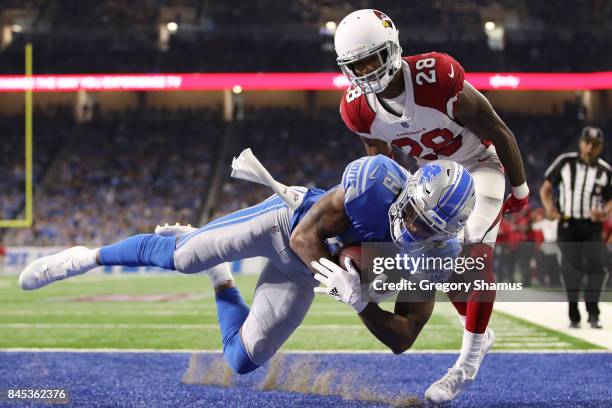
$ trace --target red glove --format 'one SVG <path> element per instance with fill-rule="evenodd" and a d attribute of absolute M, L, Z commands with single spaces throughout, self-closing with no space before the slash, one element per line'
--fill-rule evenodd
<path fill-rule="evenodd" d="M 506 199 L 503 205 L 502 210 L 503 214 L 507 214 L 516 213 L 520 211 L 525 208 L 528 204 L 529 200 L 529 194 L 525 197 L 520 199 L 516 198 L 513 194 L 509 194 Z"/>

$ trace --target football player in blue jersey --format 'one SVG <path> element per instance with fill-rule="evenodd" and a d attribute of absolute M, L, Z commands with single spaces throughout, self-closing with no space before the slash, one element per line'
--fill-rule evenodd
<path fill-rule="evenodd" d="M 462 229 L 474 206 L 474 184 L 471 175 L 459 164 L 448 161 L 438 161 L 427 164 L 412 175 L 388 157 L 380 155 L 361 158 L 346 166 L 340 185 L 328 191 L 298 187 L 288 188 L 273 180 L 253 156 L 241 166 L 240 161 L 247 149 L 233 165 L 237 177 L 270 185 L 277 193 L 261 203 L 217 219 L 198 229 L 182 227 L 179 235 L 140 234 L 96 250 L 79 246 L 36 260 L 27 266 L 18 279 L 23 290 L 37 289 L 56 281 L 82 274 L 100 265 L 155 266 L 184 273 L 207 271 L 215 291 L 219 326 L 221 330 L 224 356 L 232 370 L 241 374 L 250 372 L 262 365 L 274 355 L 303 320 L 312 303 L 315 292 L 326 293 L 354 308 L 369 330 L 396 354 L 409 348 L 431 315 L 433 302 L 397 302 L 394 313 L 386 312 L 375 303 L 362 298 L 360 277 L 349 262 L 341 267 L 331 261 L 329 239 L 344 245 L 366 242 L 394 241 L 399 246 L 452 239 Z M 245 304 L 229 270 L 223 263 L 255 256 L 265 257 L 268 261 L 262 269 L 250 308 Z"/>

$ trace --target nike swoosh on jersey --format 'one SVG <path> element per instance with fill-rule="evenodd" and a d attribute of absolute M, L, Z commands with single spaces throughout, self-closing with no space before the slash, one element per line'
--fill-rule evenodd
<path fill-rule="evenodd" d="M 455 77 L 454 76 L 454 66 L 451 64 L 450 63 L 451 67 L 451 72 L 447 75 L 451 78 Z"/>
<path fill-rule="evenodd" d="M 375 180 L 376 179 L 375 174 L 380 166 L 379 164 L 370 174 L 369 177 L 369 179 Z"/>

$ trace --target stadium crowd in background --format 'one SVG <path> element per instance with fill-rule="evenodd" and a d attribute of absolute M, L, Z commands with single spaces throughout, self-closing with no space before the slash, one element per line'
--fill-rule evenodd
<path fill-rule="evenodd" d="M 69 242 L 83 241 L 97 245 L 118 237 L 126 236 L 135 231 L 150 232 L 157 221 L 191 223 L 198 219 L 197 214 L 202 205 L 202 195 L 209 176 L 211 157 L 223 132 L 219 114 L 213 111 L 187 110 L 174 112 L 149 109 L 110 114 L 86 124 L 56 122 L 58 132 L 66 132 L 54 141 L 64 141 L 63 148 L 57 153 L 45 176 L 53 181 L 42 185 L 37 182 L 36 189 L 35 223 L 33 227 L 10 232 L 7 243 L 21 245 L 63 245 Z M 36 162 L 44 161 L 53 152 L 45 151 L 46 144 L 37 145 Z M 53 122 L 49 116 L 46 131 L 55 135 Z"/>
<path fill-rule="evenodd" d="M 92 9 L 80 7 L 80 1 L 40 2 L 8 2 L 4 8 L 33 9 L 32 25 L 13 32 L 11 43 L 0 54 L 3 62 L 0 68 L 1 73 L 21 73 L 25 41 L 32 42 L 39 58 L 35 59 L 34 72 L 57 73 L 86 73 L 99 72 L 118 73 L 139 72 L 336 71 L 335 58 L 331 41 L 333 31 L 325 28 L 325 22 L 336 20 L 350 10 L 367 6 L 364 2 L 355 0 L 337 4 L 327 1 L 306 0 L 288 3 L 276 0 L 261 2 L 213 2 L 140 0 L 136 2 L 109 0 L 96 2 Z M 400 38 L 406 56 L 432 50 L 448 53 L 459 61 L 467 71 L 513 71 L 574 72 L 603 70 L 612 65 L 612 49 L 608 40 L 612 19 L 612 7 L 609 2 L 590 0 L 563 3 L 562 7 L 541 6 L 536 2 L 524 0 L 502 0 L 487 3 L 490 12 L 483 11 L 481 2 L 426 1 L 418 0 L 405 7 L 391 1 L 376 2 L 376 6 L 390 15 L 401 29 Z M 482 24 L 496 8 L 505 20 L 502 48 L 492 46 Z M 178 25 L 166 40 L 161 42 L 160 30 L 170 19 Z M 88 36 L 79 35 L 79 27 L 87 27 Z M 274 15 L 258 12 L 263 9 L 274 10 Z M 52 28 L 54 35 L 47 35 Z"/>
<path fill-rule="evenodd" d="M 219 111 L 211 110 L 188 110 L 170 111 L 148 108 L 103 114 L 98 112 L 93 122 L 81 124 L 74 123 L 67 106 L 53 106 L 37 113 L 35 172 L 36 203 L 34 228 L 10 231 L 3 239 L 6 245 L 69 245 L 78 241 L 96 245 L 126 236 L 134 231 L 151 232 L 157 223 L 178 222 L 199 225 L 204 202 L 220 140 L 228 135 Z M 243 121 L 234 123 L 229 153 L 237 156 L 245 147 L 251 147 L 274 175 L 289 185 L 331 187 L 347 162 L 364 153 L 361 141 L 340 126 L 336 109 L 320 109 L 312 113 L 290 108 L 247 109 Z M 498 247 L 497 277 L 501 281 L 559 285 L 559 275 L 551 272 L 558 263 L 555 247 L 542 242 L 554 242 L 556 226 L 544 219 L 537 197 L 532 197 L 531 206 L 526 211 L 503 218 L 498 241 L 506 244 Z M 552 116 L 503 112 L 502 116 L 513 130 L 525 152 L 525 161 L 530 187 L 538 191 L 546 166 L 558 154 L 573 148 L 575 136 L 583 124 L 576 117 L 577 106 L 569 103 Z M 211 216 L 217 217 L 264 199 L 270 194 L 268 188 L 229 178 L 229 162 L 221 164 L 222 182 Z M 1 178 L 10 194 L 3 195 L 2 210 L 5 218 L 17 217 L 23 206 L 23 176 Z M 3 149 L 14 149 L 5 155 L 15 159 L 0 165 L 0 172 L 22 174 L 23 170 L 18 164 L 22 145 L 16 142 L 3 145 Z M 12 141 L 21 140 L 22 117 L 11 117 L 1 122 Z M 548 146 L 546 153 L 538 148 L 544 134 L 555 136 L 546 138 Z M 537 247 L 523 242 L 537 242 Z"/>

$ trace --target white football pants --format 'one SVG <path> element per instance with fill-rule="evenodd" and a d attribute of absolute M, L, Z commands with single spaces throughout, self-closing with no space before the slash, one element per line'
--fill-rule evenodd
<path fill-rule="evenodd" d="M 213 221 L 194 232 L 179 237 L 174 254 L 174 263 L 178 271 L 185 273 L 194 273 L 206 270 L 221 263 L 259 256 L 269 259 L 260 274 L 249 313 L 241 329 L 241 339 L 249 357 L 256 365 L 262 365 L 272 357 L 301 323 L 313 302 L 314 296 L 313 288 L 319 284 L 305 265 L 289 247 L 290 233 L 290 223 L 292 212 L 279 196 L 274 195 L 262 203 L 233 213 Z M 304 195 L 305 188 L 295 189 Z"/>

